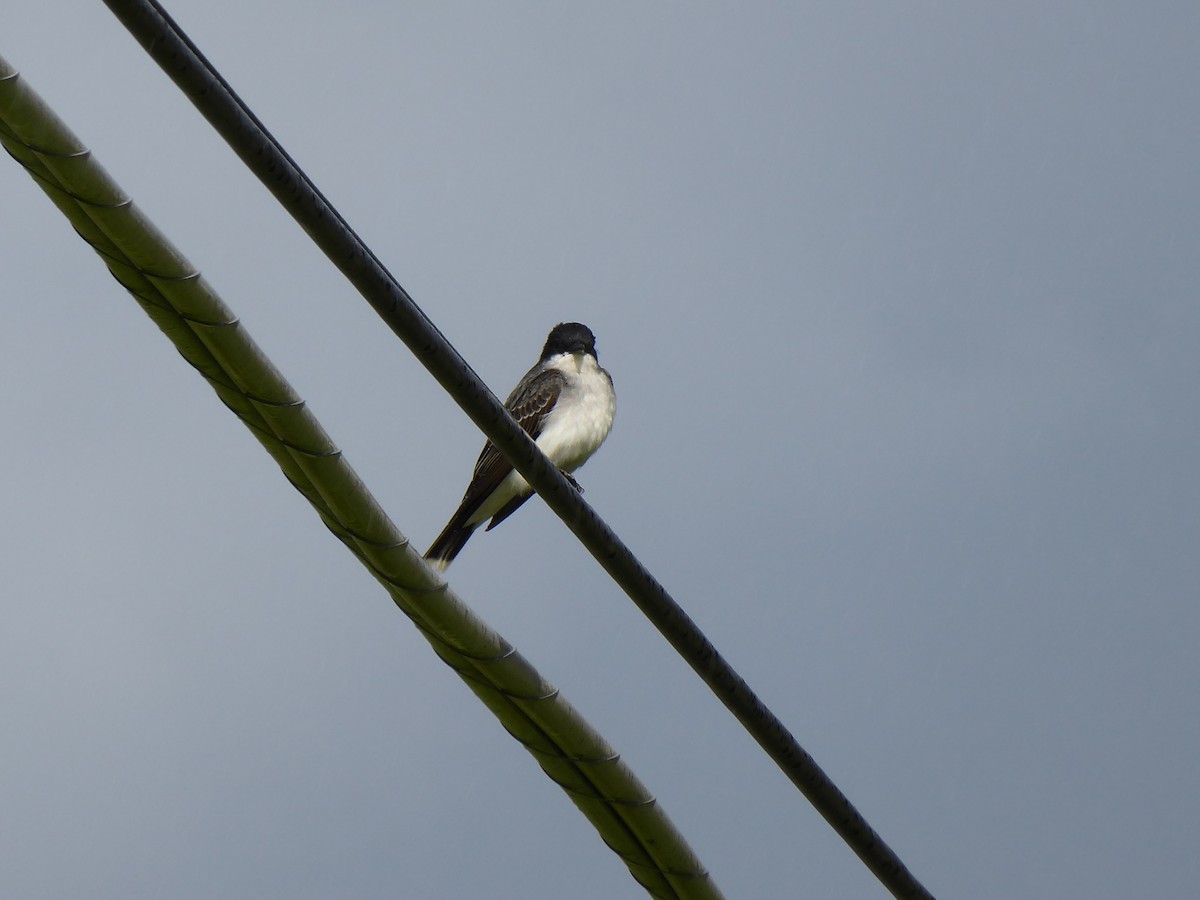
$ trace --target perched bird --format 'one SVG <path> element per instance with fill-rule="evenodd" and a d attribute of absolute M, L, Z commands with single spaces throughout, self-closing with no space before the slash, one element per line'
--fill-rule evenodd
<path fill-rule="evenodd" d="M 536 364 L 525 374 L 509 396 L 504 406 L 550 460 L 575 484 L 570 474 L 582 465 L 602 444 L 611 429 L 615 411 L 615 395 L 610 374 L 598 364 L 594 334 L 587 326 L 577 323 L 560 323 L 551 330 Z M 478 526 L 490 518 L 489 531 L 520 507 L 532 493 L 532 488 L 489 441 L 478 458 L 471 480 L 459 507 L 425 555 L 425 559 L 442 571 L 452 562 Z"/>

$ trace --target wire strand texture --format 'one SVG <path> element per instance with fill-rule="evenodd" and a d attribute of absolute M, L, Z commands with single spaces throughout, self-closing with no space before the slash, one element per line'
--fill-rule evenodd
<path fill-rule="evenodd" d="M 433 647 L 438 656 L 460 676 L 589 819 L 639 883 L 652 897 L 706 900 L 722 897 L 700 862 L 651 795 L 611 747 L 514 648 L 475 615 L 423 561 L 379 507 L 312 414 L 198 272 L 155 228 L 7 63 L 0 59 L 0 141 L 67 217 L 79 235 L 97 251 L 111 272 L 279 464 L 288 480 L 311 502 L 323 521 L 380 582 Z"/>

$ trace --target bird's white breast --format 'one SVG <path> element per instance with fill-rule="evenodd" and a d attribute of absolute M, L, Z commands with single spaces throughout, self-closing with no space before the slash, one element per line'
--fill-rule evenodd
<path fill-rule="evenodd" d="M 615 414 L 615 395 L 609 376 L 590 354 L 566 354 L 551 364 L 567 376 L 566 383 L 536 442 L 541 450 L 560 468 L 571 473 L 584 463 L 602 444 L 610 432 Z"/>

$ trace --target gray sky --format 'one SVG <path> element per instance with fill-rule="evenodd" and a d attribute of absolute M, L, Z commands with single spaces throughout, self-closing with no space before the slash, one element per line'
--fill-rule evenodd
<path fill-rule="evenodd" d="M 1200 303 L 1199 7 L 1194 3 L 308 4 L 187 0 L 168 8 L 498 394 L 504 396 L 560 319 L 590 323 L 618 387 L 619 413 L 611 440 L 581 474 L 588 496 L 935 895 L 972 898 L 1195 897 L 1200 829 L 1200 606 Z M 18 167 L 0 164 L 6 322 L 0 333 L 4 597 L 0 647 L 0 888 L 10 897 L 637 897 L 643 894 L 581 816 L 423 642 Z M 454 510 L 482 439 L 100 4 L 63 1 L 9 15 L 0 49 L 222 294 L 319 417 L 404 532 L 424 547 Z M 883 890 L 546 509 L 532 502 L 497 531 L 473 539 L 449 574 L 459 592 L 557 684 L 645 780 L 731 898 L 880 897 Z M 512 561 L 536 543 L 553 549 L 540 572 Z"/>

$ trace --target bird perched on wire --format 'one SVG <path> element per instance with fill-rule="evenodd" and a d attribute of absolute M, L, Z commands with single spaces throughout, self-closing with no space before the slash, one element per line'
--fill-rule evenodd
<path fill-rule="evenodd" d="M 506 408 L 541 450 L 578 487 L 571 475 L 601 446 L 611 428 L 615 412 L 615 395 L 610 374 L 598 364 L 593 331 L 581 323 L 559 323 L 550 332 L 537 363 L 523 377 L 506 400 Z M 425 554 L 426 561 L 443 571 L 461 550 L 475 530 L 490 518 L 489 531 L 518 509 L 532 493 L 532 488 L 489 441 L 481 452 L 459 508 Z"/>

